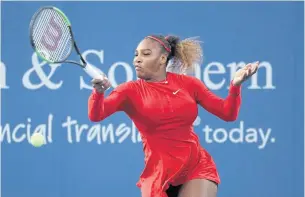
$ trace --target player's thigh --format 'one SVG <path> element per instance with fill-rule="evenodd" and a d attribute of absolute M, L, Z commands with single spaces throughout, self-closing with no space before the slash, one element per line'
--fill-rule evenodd
<path fill-rule="evenodd" d="M 195 179 L 189 181 L 184 184 L 183 185 L 180 190 L 179 193 L 178 197 L 216 197 L 218 187 L 216 183 L 212 181 L 203 179 Z"/>

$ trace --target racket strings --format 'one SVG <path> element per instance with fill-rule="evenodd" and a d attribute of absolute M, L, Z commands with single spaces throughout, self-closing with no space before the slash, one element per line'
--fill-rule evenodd
<path fill-rule="evenodd" d="M 45 9 L 38 15 L 34 23 L 33 28 L 33 32 L 32 34 L 34 43 L 37 50 L 43 57 L 53 62 L 57 62 L 65 60 L 69 55 L 72 49 L 72 39 L 69 28 L 65 22 L 64 18 L 58 13 L 52 9 Z"/>
<path fill-rule="evenodd" d="M 51 57 L 51 59 L 56 60 L 57 57 L 57 59 L 61 59 L 65 58 L 62 56 L 66 56 L 66 53 L 63 53 L 63 50 L 68 49 L 70 48 L 64 47 L 68 44 L 70 35 L 67 28 L 60 28 L 65 26 L 63 19 L 61 17 L 55 18 L 54 18 L 54 20 L 58 25 L 58 21 L 60 26 L 59 27 L 50 25 L 45 31 L 49 31 L 52 35 L 60 36 L 58 35 L 58 31 L 66 30 L 66 32 L 63 32 L 61 36 L 62 36 L 61 40 L 58 44 L 58 49 L 54 51 L 54 55 L 53 56 L 54 58 Z M 57 42 L 56 37 L 50 36 L 45 35 L 47 34 L 42 34 L 40 39 L 44 36 L 45 41 L 49 43 L 53 43 Z M 46 10 L 46 12 L 49 12 L 44 17 L 42 21 L 50 21 L 53 13 L 54 14 L 59 14 L 54 11 L 52 10 Z M 42 48 L 45 50 L 45 46 L 40 43 Z M 65 42 L 67 43 L 63 42 L 61 41 L 67 41 Z M 55 20 L 57 19 L 59 19 L 60 20 Z"/>
<path fill-rule="evenodd" d="M 51 44 L 56 42 L 56 38 L 55 40 L 54 37 L 46 36 L 46 33 L 40 35 L 39 40 L 41 40 L 44 35 L 44 38 L 46 42 Z M 48 26 L 46 30 L 45 28 L 45 32 L 48 31 L 53 35 L 59 36 L 58 33 L 59 35 L 58 31 L 62 30 L 57 28 L 56 28 L 52 26 Z M 49 21 L 52 16 L 50 16 L 50 13 L 46 13 L 48 14 L 43 15 L 42 18 L 43 16 L 41 24 L 43 25 L 45 23 L 42 23 L 48 21 Z M 61 51 L 60 50 L 56 50 L 54 56 L 57 57 L 59 53 L 60 54 Z M 44 48 L 45 49 L 44 45 L 40 43 L 37 44 L 40 44 L 41 48 Z M 49 11 L 48 9 L 47 11 Z M 59 49 L 61 49 L 60 47 Z"/>
<path fill-rule="evenodd" d="M 60 59 L 65 59 L 65 57 L 69 55 L 69 53 L 71 46 L 71 39 L 70 33 L 68 28 L 66 28 L 62 29 L 64 30 L 62 36 L 63 34 L 62 42 L 59 42 L 59 49 L 57 54 L 56 52 L 56 56 L 60 56 Z M 66 27 L 63 19 L 60 17 L 59 19 L 61 23 L 62 26 L 65 27 Z M 54 31 L 54 29 L 52 28 L 50 29 Z M 70 46 L 70 47 L 65 47 L 66 46 Z"/>

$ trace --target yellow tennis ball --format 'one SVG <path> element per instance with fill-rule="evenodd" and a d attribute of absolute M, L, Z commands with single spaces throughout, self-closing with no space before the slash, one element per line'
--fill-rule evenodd
<path fill-rule="evenodd" d="M 44 143 L 44 136 L 40 133 L 35 133 L 31 136 L 30 140 L 31 144 L 35 147 L 39 147 L 43 145 Z"/>

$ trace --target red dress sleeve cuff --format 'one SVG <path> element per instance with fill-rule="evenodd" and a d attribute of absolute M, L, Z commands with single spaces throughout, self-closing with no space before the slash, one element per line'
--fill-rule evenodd
<path fill-rule="evenodd" d="M 232 82 L 234 81 L 231 81 L 230 86 L 230 87 L 229 91 L 230 95 L 237 96 L 239 96 L 241 92 L 241 85 L 233 85 L 233 83 Z"/>
<path fill-rule="evenodd" d="M 96 100 L 103 98 L 104 98 L 104 93 L 101 93 L 97 92 L 95 88 L 94 88 L 92 92 L 92 98 L 94 99 L 98 99 Z"/>

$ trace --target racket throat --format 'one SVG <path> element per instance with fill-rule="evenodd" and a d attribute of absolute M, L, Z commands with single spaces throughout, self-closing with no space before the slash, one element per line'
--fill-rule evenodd
<path fill-rule="evenodd" d="M 79 55 L 81 61 L 84 68 L 87 66 L 87 63 L 82 56 L 83 55 Z"/>

